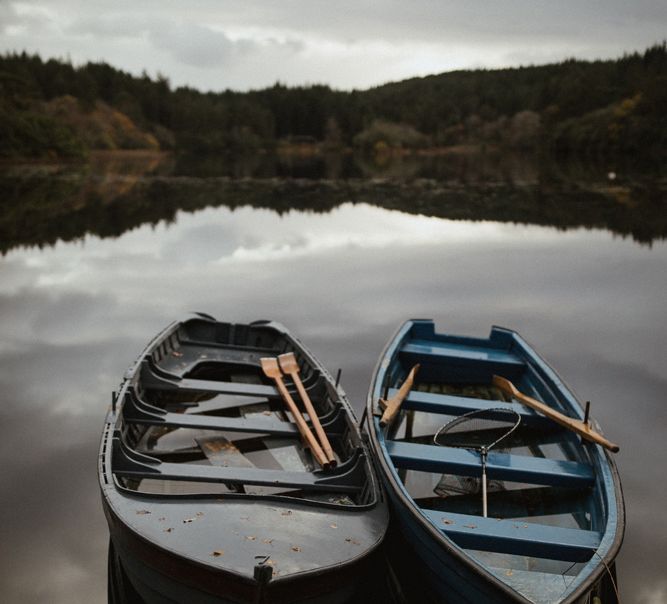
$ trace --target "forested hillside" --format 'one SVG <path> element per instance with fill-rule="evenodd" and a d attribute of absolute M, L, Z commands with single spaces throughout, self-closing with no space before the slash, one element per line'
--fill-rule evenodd
<path fill-rule="evenodd" d="M 465 145 L 517 148 L 600 157 L 628 154 L 650 157 L 663 156 L 667 140 L 667 46 L 663 43 L 616 60 L 590 62 L 570 60 L 557 64 L 497 70 L 460 71 L 401 81 L 361 91 L 337 91 L 326 86 L 292 87 L 277 84 L 270 88 L 243 93 L 231 91 L 205 93 L 186 87 L 173 89 L 166 78 L 135 77 L 104 63 L 90 63 L 77 67 L 68 62 L 23 53 L 0 56 L 0 156 L 10 158 L 35 157 L 83 157 L 91 149 L 161 148 L 187 152 L 233 152 L 269 149 L 283 143 L 314 144 L 330 149 L 356 147 L 376 152 L 389 149 L 436 148 Z"/>

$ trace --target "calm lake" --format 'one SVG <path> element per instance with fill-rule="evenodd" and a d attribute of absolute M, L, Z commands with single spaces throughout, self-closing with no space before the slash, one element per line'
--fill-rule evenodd
<path fill-rule="evenodd" d="M 0 168 L 0 418 L 2 545 L 0 552 L 1 593 L 5 602 L 106 602 L 106 553 L 108 536 L 96 478 L 96 459 L 105 411 L 126 367 L 156 332 L 188 311 L 204 311 L 220 319 L 244 322 L 262 318 L 281 320 L 333 371 L 342 368 L 342 384 L 359 412 L 377 356 L 398 325 L 407 318 L 434 318 L 441 332 L 486 336 L 493 323 L 516 329 L 548 360 L 591 408 L 609 438 L 622 446 L 616 457 L 625 493 L 628 529 L 617 567 L 622 598 L 627 602 L 667 603 L 667 496 L 665 435 L 667 431 L 667 182 L 661 178 L 608 166 L 544 165 L 525 158 L 458 156 L 368 160 L 346 156 L 178 160 L 157 156 L 97 157 L 87 166 L 7 166 Z"/>

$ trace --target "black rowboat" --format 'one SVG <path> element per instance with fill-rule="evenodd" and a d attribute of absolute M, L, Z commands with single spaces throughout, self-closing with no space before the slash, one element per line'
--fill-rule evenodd
<path fill-rule="evenodd" d="M 249 324 L 221 323 L 201 313 L 172 324 L 154 338 L 125 375 L 106 418 L 99 457 L 99 475 L 104 509 L 110 530 L 109 593 L 111 601 L 182 602 L 340 602 L 363 598 L 365 591 L 375 589 L 372 572 L 388 522 L 388 512 L 350 406 L 344 394 L 321 364 L 282 325 L 264 320 Z M 261 371 L 259 359 L 294 352 L 306 390 L 335 454 L 335 467 L 321 468 L 312 457 L 274 385 Z M 286 379 L 289 390 L 297 398 L 293 383 Z"/>

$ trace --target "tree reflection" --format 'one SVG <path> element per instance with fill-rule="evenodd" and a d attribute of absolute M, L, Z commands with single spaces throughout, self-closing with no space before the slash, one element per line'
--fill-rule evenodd
<path fill-rule="evenodd" d="M 18 246 L 42 246 L 79 239 L 88 234 L 112 238 L 141 225 L 173 221 L 178 211 L 193 212 L 211 206 L 268 208 L 280 213 L 292 210 L 327 212 L 344 202 L 367 203 L 388 209 L 458 220 L 513 222 L 562 228 L 603 228 L 646 245 L 667 235 L 664 182 L 654 175 L 632 173 L 618 177 L 606 166 L 555 163 L 532 157 L 459 152 L 434 155 L 408 155 L 356 156 L 351 154 L 295 152 L 288 150 L 272 155 L 181 157 L 151 153 L 95 155 L 87 165 L 35 165 L 6 167 L 0 174 L 0 250 L 4 253 Z"/>

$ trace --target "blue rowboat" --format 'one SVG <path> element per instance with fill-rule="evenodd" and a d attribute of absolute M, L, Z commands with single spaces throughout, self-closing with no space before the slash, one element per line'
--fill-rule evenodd
<path fill-rule="evenodd" d="M 431 320 L 408 320 L 390 340 L 380 358 L 370 386 L 364 423 L 371 449 L 390 500 L 397 529 L 387 542 L 394 569 L 406 590 L 418 594 L 419 600 L 474 603 L 493 602 L 580 603 L 597 594 L 605 604 L 617 601 L 614 560 L 620 548 L 624 530 L 624 507 L 617 469 L 608 452 L 505 394 L 492 383 L 494 374 L 511 381 L 519 391 L 572 418 L 584 421 L 582 407 L 556 374 L 515 331 L 494 327 L 487 339 L 437 334 Z M 481 454 L 474 447 L 442 446 L 433 437 L 456 418 L 483 410 L 511 409 L 520 422 L 512 434 L 487 453 L 486 466 L 488 517 L 483 516 Z M 420 364 L 413 384 L 393 421 L 382 426 L 383 402 L 396 396 L 414 364 Z M 473 431 L 466 436 L 472 441 L 481 434 Z"/>
<path fill-rule="evenodd" d="M 106 417 L 98 463 L 103 506 L 110 530 L 109 573 L 110 602 L 176 602 L 199 603 L 228 602 L 345 602 L 378 588 L 373 578 L 388 523 L 388 509 L 346 395 L 312 354 L 279 323 L 261 321 L 248 324 L 223 323 L 201 313 L 172 324 L 154 338 L 126 373 Z M 336 467 L 320 468 L 305 445 L 274 383 L 262 373 L 260 359 L 285 353 L 294 353 L 304 387 L 332 447 Z M 285 377 L 285 385 L 297 401 L 296 385 Z"/>

